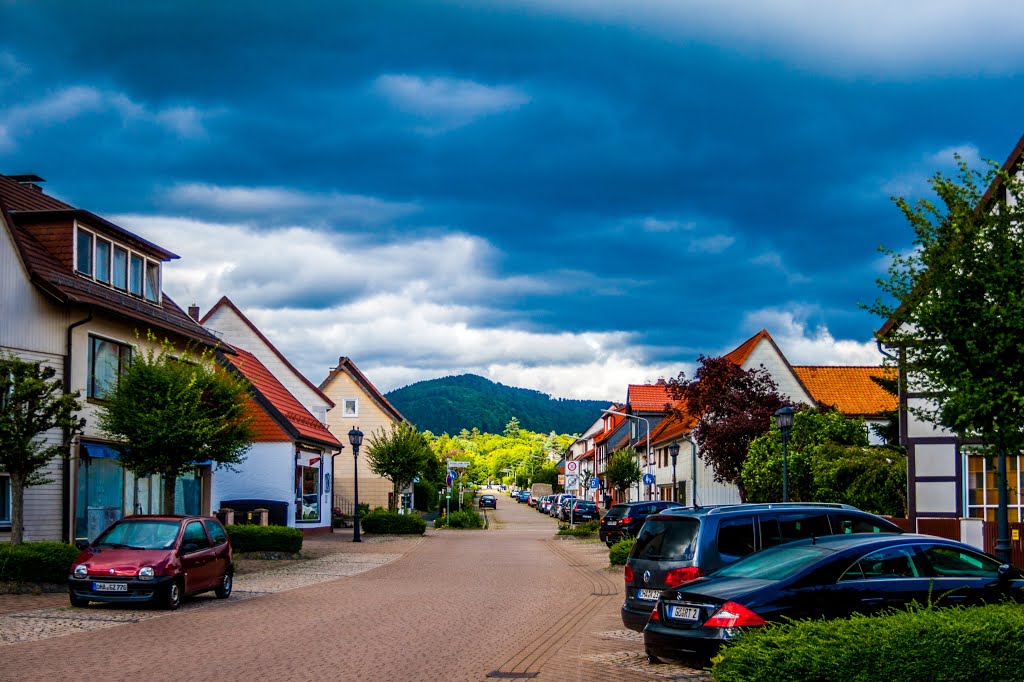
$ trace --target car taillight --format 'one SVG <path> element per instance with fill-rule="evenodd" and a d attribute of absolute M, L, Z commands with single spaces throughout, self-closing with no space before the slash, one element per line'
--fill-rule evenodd
<path fill-rule="evenodd" d="M 633 583 L 634 579 L 634 574 L 632 568 L 628 565 L 626 565 L 624 571 L 624 579 L 627 585 Z"/>
<path fill-rule="evenodd" d="M 705 623 L 705 627 L 724 627 L 757 626 L 765 625 L 766 621 L 756 613 L 741 605 L 731 601 L 726 603 L 716 611 L 712 615 Z"/>
<path fill-rule="evenodd" d="M 702 570 L 698 567 L 684 567 L 672 569 L 666 574 L 665 585 L 670 588 L 696 579 L 703 576 Z"/>
<path fill-rule="evenodd" d="M 656 603 L 652 610 L 649 620 L 655 622 L 660 622 L 660 616 L 658 608 L 657 603 Z"/>
<path fill-rule="evenodd" d="M 622 525 L 627 525 L 629 524 L 634 520 L 630 517 L 627 516 L 620 519 L 619 524 Z"/>

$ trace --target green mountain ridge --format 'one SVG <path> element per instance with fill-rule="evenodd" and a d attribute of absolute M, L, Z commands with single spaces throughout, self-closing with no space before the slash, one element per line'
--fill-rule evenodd
<path fill-rule="evenodd" d="M 513 417 L 517 418 L 522 428 L 539 433 L 579 434 L 590 426 L 609 405 L 609 401 L 557 399 L 535 390 L 506 386 L 471 373 L 423 381 L 388 392 L 385 396 L 401 413 L 421 431 L 430 431 L 436 435 L 447 433 L 454 436 L 464 429 L 471 430 L 475 427 L 485 433 L 502 433 L 506 425 Z"/>

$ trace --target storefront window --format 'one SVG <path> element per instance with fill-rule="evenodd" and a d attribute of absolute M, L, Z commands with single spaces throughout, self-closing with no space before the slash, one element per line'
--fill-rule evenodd
<path fill-rule="evenodd" d="M 296 469 L 296 521 L 320 521 L 321 473 L 321 462 L 322 458 L 318 455 L 310 455 L 306 453 L 300 453 Z"/>
<path fill-rule="evenodd" d="M 998 457 L 994 454 L 981 454 L 976 451 L 965 450 L 967 490 L 967 502 L 968 516 L 994 522 L 998 505 Z M 1021 521 L 1024 504 L 1021 494 L 1021 454 L 1007 456 L 1008 502 L 1008 510 L 1009 522 L 1013 523 Z"/>

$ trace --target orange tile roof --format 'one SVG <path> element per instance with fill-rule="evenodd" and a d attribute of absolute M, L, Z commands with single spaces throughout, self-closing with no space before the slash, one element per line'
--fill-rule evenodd
<path fill-rule="evenodd" d="M 658 412 L 663 412 L 666 406 L 674 401 L 669 393 L 669 385 L 663 381 L 657 384 L 629 385 L 627 391 L 627 403 L 633 411 Z"/>
<path fill-rule="evenodd" d="M 846 366 L 794 366 L 793 370 L 815 400 L 822 404 L 834 407 L 840 412 L 849 416 L 871 416 L 897 409 L 898 402 L 896 397 L 882 389 L 871 377 L 880 377 L 895 378 L 895 372 L 891 369 L 880 367 Z"/>
<path fill-rule="evenodd" d="M 747 360 L 754 349 L 762 339 L 767 339 L 771 342 L 771 337 L 767 330 L 763 329 L 732 351 L 723 356 L 738 365 L 742 365 Z"/>
<path fill-rule="evenodd" d="M 696 419 L 687 414 L 675 414 L 658 424 L 651 436 L 652 443 L 656 446 L 660 443 L 677 439 L 689 433 L 695 425 Z M 681 402 L 677 402 L 674 407 L 681 410 Z"/>
<path fill-rule="evenodd" d="M 274 418 L 280 428 L 291 435 L 294 440 L 311 441 L 319 445 L 340 450 L 341 444 L 334 435 L 299 402 L 253 354 L 240 348 L 234 347 L 237 357 L 225 358 L 235 369 L 248 379 L 258 393 L 256 400 L 267 413 Z M 267 436 L 279 435 L 258 419 L 256 426 L 263 431 L 258 433 L 260 440 L 280 440 L 280 437 L 271 438 Z"/>

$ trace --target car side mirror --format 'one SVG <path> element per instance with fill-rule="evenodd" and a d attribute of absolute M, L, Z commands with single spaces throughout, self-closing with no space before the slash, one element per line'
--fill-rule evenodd
<path fill-rule="evenodd" d="M 181 549 L 181 553 L 185 554 L 194 552 L 198 550 L 198 545 L 194 542 L 187 542 L 182 545 Z"/>
<path fill-rule="evenodd" d="M 1017 573 L 1010 564 L 1003 564 L 998 567 L 998 578 L 1000 583 L 1003 584 L 1007 583 L 1012 576 Z"/>
<path fill-rule="evenodd" d="M 86 549 L 90 543 L 88 539 L 81 538 L 74 541 L 74 545 L 77 549 L 82 550 Z"/>

